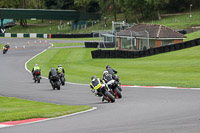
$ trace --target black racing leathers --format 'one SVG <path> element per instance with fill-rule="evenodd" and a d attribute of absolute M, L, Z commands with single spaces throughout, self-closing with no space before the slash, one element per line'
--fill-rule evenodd
<path fill-rule="evenodd" d="M 115 73 L 116 75 L 117 71 L 115 69 L 111 68 L 109 68 L 105 69 L 109 72 L 107 73 L 110 73 L 113 77 Z"/>
<path fill-rule="evenodd" d="M 109 73 L 104 73 L 103 78 L 103 80 L 107 83 L 113 79 L 111 74 Z"/>
<path fill-rule="evenodd" d="M 51 70 L 49 73 L 49 77 L 47 77 L 51 80 L 58 78 L 58 74 L 56 70 Z"/>

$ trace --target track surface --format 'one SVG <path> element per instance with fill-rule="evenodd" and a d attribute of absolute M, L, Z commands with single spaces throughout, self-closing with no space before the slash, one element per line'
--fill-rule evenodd
<path fill-rule="evenodd" d="M 54 103 L 58 104 L 79 105 L 88 105 L 97 107 L 98 109 L 91 112 L 73 116 L 52 120 L 30 124 L 10 127 L 0 129 L 0 133 L 76 133 L 100 133 L 104 132 L 115 133 L 200 133 L 200 91 L 196 90 L 181 90 L 173 89 L 175 90 L 154 88 L 124 88 L 122 93 L 123 97 L 122 99 L 117 99 L 115 103 L 102 103 L 100 99 L 96 97 L 90 92 L 89 85 L 78 85 L 66 84 L 66 86 L 62 87 L 60 91 L 53 91 L 47 79 L 42 79 L 40 84 L 33 83 L 31 74 L 24 69 L 24 64 L 28 59 L 47 48 L 47 44 L 41 44 L 33 45 L 35 44 L 26 45 L 26 51 L 21 47 L 27 43 L 28 39 L 9 39 L 1 38 L 1 43 L 6 43 L 9 41 L 11 45 L 11 50 L 6 55 L 0 54 L 0 59 L 1 63 L 0 68 L 0 95 L 37 101 Z M 13 49 L 14 45 L 18 45 L 18 50 Z M 29 42 L 32 43 L 34 39 Z"/>

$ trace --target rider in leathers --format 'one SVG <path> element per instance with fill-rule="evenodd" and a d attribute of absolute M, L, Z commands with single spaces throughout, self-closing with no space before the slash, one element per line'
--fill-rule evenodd
<path fill-rule="evenodd" d="M 37 65 L 39 64 L 35 64 L 32 70 L 33 79 L 35 79 L 35 73 L 38 71 L 40 71 L 40 76 L 41 74 L 41 70 L 39 66 Z"/>
<path fill-rule="evenodd" d="M 53 81 L 57 80 L 58 78 L 58 74 L 56 70 L 54 69 L 56 68 L 51 68 L 51 72 L 50 70 L 48 78 L 51 84 L 52 85 L 53 85 Z"/>
<path fill-rule="evenodd" d="M 104 97 L 100 92 L 101 83 L 102 84 L 104 84 L 104 81 L 100 79 L 95 76 L 92 76 L 91 79 L 92 80 L 90 84 L 90 88 L 93 93 L 96 93 L 94 94 L 100 97 L 103 96 L 102 98 L 102 100 L 103 102 L 105 98 L 106 100 L 105 95 Z"/>
<path fill-rule="evenodd" d="M 108 72 L 109 73 L 114 77 L 114 73 L 115 74 L 118 72 L 116 70 L 110 67 L 110 65 L 108 65 L 107 64 L 106 69 Z"/>
<path fill-rule="evenodd" d="M 116 81 L 113 79 L 113 77 L 106 69 L 103 73 L 103 79 L 106 83 L 109 88 L 110 86 L 111 85 Z"/>
<path fill-rule="evenodd" d="M 56 71 L 59 73 L 61 73 L 65 74 L 64 68 L 63 68 L 61 64 L 59 64 L 57 69 L 56 67 Z"/>

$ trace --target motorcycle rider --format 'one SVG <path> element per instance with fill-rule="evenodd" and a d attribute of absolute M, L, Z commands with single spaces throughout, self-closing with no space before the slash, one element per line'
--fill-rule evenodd
<path fill-rule="evenodd" d="M 50 71 L 49 70 L 49 74 L 48 78 L 52 86 L 53 86 L 53 81 L 57 80 L 58 78 L 58 73 L 55 69 L 55 68 L 52 67 Z"/>
<path fill-rule="evenodd" d="M 3 50 L 6 50 L 7 51 L 10 47 L 8 42 L 5 46 L 4 44 Z"/>
<path fill-rule="evenodd" d="M 90 88 L 93 94 L 94 92 L 96 97 L 97 96 L 102 97 L 102 101 L 104 101 L 105 98 L 106 100 L 106 97 L 101 94 L 100 91 L 101 84 L 102 84 L 106 83 L 104 81 L 100 79 L 95 76 L 92 76 L 91 79 L 92 80 L 90 84 Z"/>
<path fill-rule="evenodd" d="M 118 72 L 114 69 L 110 67 L 112 66 L 108 65 L 107 64 L 106 69 L 108 72 L 109 73 L 114 77 L 114 73 L 115 74 Z"/>
<path fill-rule="evenodd" d="M 41 74 L 41 70 L 39 66 L 37 65 L 39 64 L 35 64 L 32 70 L 33 79 L 35 79 L 35 73 L 38 71 L 40 71 L 40 76 Z"/>
<path fill-rule="evenodd" d="M 106 70 L 103 72 L 103 79 L 110 88 L 110 84 L 111 86 L 115 81 L 110 73 Z"/>
<path fill-rule="evenodd" d="M 114 74 L 117 74 L 117 71 L 114 69 L 110 67 L 112 66 L 108 65 L 107 64 L 106 69 L 105 71 L 109 71 L 107 72 L 112 75 L 112 79 L 118 82 L 118 87 L 121 92 L 122 90 L 122 89 L 120 85 L 119 78 L 117 75 Z M 110 83 L 113 83 L 113 81 L 110 81 Z M 108 78 L 108 77 L 107 76 L 107 78 Z M 104 78 L 104 80 L 105 80 L 105 79 Z"/>
<path fill-rule="evenodd" d="M 64 69 L 61 64 L 60 63 L 56 69 L 57 73 L 58 71 L 58 75 L 60 73 L 66 74 L 65 73 Z"/>
<path fill-rule="evenodd" d="M 65 81 L 65 73 L 64 69 L 60 63 L 56 69 L 57 72 L 59 77 L 62 84 L 62 85 L 66 84 L 64 83 Z M 64 80 L 64 81 L 63 82 L 63 80 Z"/>

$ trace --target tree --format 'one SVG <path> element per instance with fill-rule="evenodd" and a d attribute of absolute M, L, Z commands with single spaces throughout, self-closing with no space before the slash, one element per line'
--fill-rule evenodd
<path fill-rule="evenodd" d="M 19 0 L 14 1 L 12 0 L 1 0 L 0 3 L 0 8 L 13 8 L 19 5 Z"/>
<path fill-rule="evenodd" d="M 147 0 L 147 3 L 153 7 L 154 7 L 155 10 L 157 10 L 158 19 L 160 20 L 161 18 L 160 13 L 160 9 L 164 7 L 165 6 L 167 6 L 165 5 L 169 3 L 169 0 Z"/>
<path fill-rule="evenodd" d="M 49 9 L 65 9 L 69 10 L 74 9 L 74 0 L 45 0 L 45 4 L 48 10 Z"/>
<path fill-rule="evenodd" d="M 74 0 L 74 3 L 76 7 L 78 10 L 82 10 L 88 12 L 95 12 L 99 11 L 100 7 L 99 6 L 98 0 L 80 0 L 82 1 L 78 0 Z"/>

